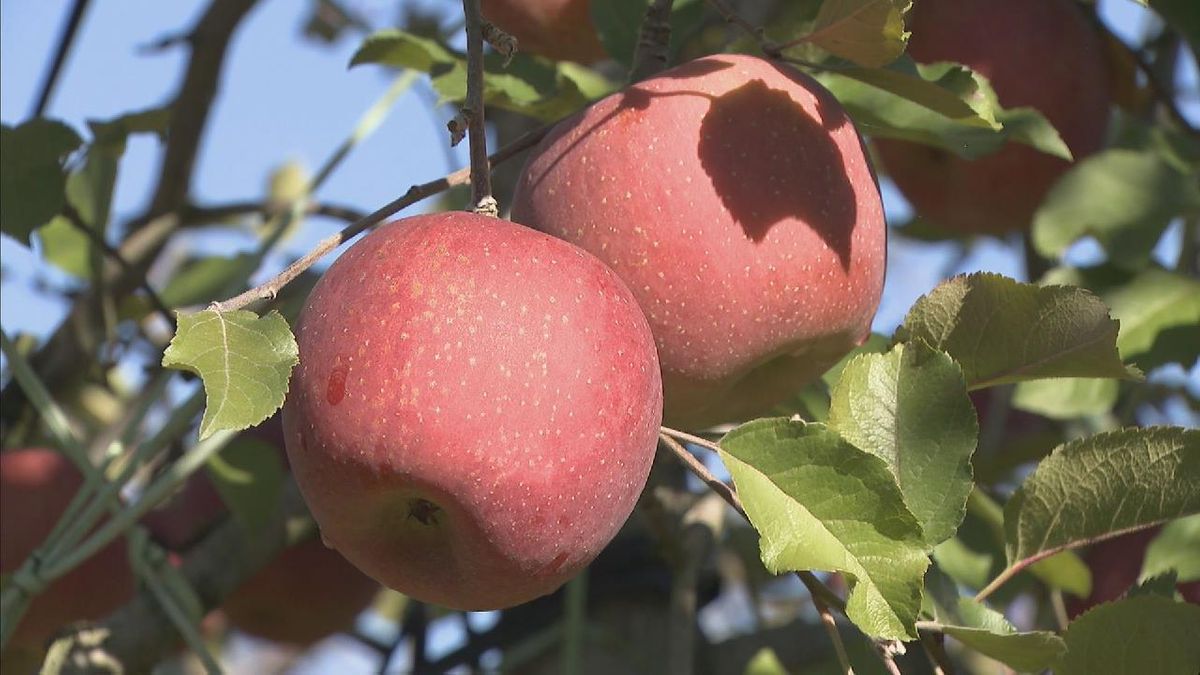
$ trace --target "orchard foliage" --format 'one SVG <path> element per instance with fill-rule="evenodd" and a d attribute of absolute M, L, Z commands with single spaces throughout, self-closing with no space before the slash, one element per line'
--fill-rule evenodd
<path fill-rule="evenodd" d="M 1183 102 L 1178 65 L 1200 54 L 1200 18 L 1190 0 L 1103 0 L 1140 5 L 1157 18 L 1143 41 L 1128 42 L 1092 3 L 1052 0 L 1087 44 L 1088 67 L 1103 94 L 1103 142 L 1078 144 L 1071 119 L 1014 89 L 1062 90 L 1027 55 L 918 59 L 964 41 L 950 21 L 913 23 L 914 3 L 951 0 L 736 0 L 482 1 L 499 28 L 478 65 L 461 40 L 463 7 L 412 8 L 384 27 L 359 16 L 352 1 L 312 0 L 305 15 L 309 38 L 358 44 L 349 65 L 395 79 L 313 176 L 284 164 L 272 178 L 269 194 L 228 206 L 202 206 L 188 192 L 229 36 L 254 0 L 212 0 L 188 45 L 192 61 L 175 100 L 159 107 L 89 121 L 85 129 L 41 114 L 0 127 L 0 226 L 72 279 L 68 316 L 50 335 L 16 335 L 5 325 L 3 419 L 4 589 L 0 592 L 5 671 L 85 672 L 80 655 L 101 653 L 131 672 L 146 672 L 184 642 L 208 670 L 218 670 L 213 610 L 289 545 L 317 536 L 301 492 L 328 531 L 330 544 L 378 580 L 420 578 L 418 588 L 456 583 L 449 570 L 466 570 L 454 607 L 506 607 L 492 631 L 471 635 L 467 649 L 430 661 L 416 654 L 412 669 L 478 664 L 480 652 L 499 647 L 506 671 L 541 672 L 547 661 L 569 672 L 614 672 L 642 662 L 655 672 L 1200 672 L 1200 124 Z M 862 316 L 837 335 L 835 353 L 772 384 L 764 418 L 742 413 L 728 425 L 662 430 L 642 489 L 660 413 L 656 392 L 652 410 L 591 408 L 596 426 L 569 430 L 579 439 L 591 432 L 605 443 L 543 447 L 538 462 L 573 457 L 570 495 L 593 503 L 570 513 L 585 533 L 536 529 L 548 518 L 517 495 L 491 501 L 477 484 L 532 472 L 534 458 L 510 466 L 505 424 L 467 422 L 478 406 L 472 397 L 437 399 L 463 418 L 454 433 L 429 434 L 413 388 L 461 371 L 442 363 L 440 328 L 425 334 L 419 381 L 391 363 L 368 415 L 339 417 L 321 407 L 334 387 L 330 347 L 312 353 L 304 341 L 372 349 L 359 334 L 377 315 L 352 311 L 356 291 L 401 323 L 409 316 L 378 293 L 417 295 L 438 244 L 339 271 L 335 298 L 321 296 L 319 322 L 293 333 L 327 253 L 402 209 L 445 191 L 434 209 L 460 208 L 467 169 L 353 209 L 323 202 L 321 186 L 357 144 L 366 143 L 391 105 L 420 78 L 460 133 L 481 99 L 499 146 L 491 166 L 501 212 L 554 213 L 559 225 L 519 220 L 580 245 L 612 268 L 625 296 L 657 302 L 722 303 L 705 259 L 743 262 L 748 270 L 775 239 L 741 234 L 746 251 L 701 240 L 702 254 L 690 259 L 679 248 L 647 256 L 631 271 L 605 237 L 645 235 L 659 221 L 687 223 L 700 188 L 668 192 L 659 160 L 695 161 L 694 179 L 733 223 L 731 194 L 815 228 L 829 209 L 796 214 L 771 201 L 798 194 L 811 171 L 837 183 L 855 171 L 848 230 L 877 202 L 872 177 L 890 186 L 889 166 L 917 211 L 888 215 L 889 246 L 954 249 L 960 258 L 895 326 L 864 338 Z M 789 147 L 770 147 L 776 159 L 740 166 L 736 151 L 720 155 L 719 167 L 702 145 L 732 141 L 762 118 L 780 139 L 789 125 L 748 105 L 735 120 L 713 125 L 727 94 L 687 90 L 724 63 L 767 63 L 820 92 L 803 120 L 823 116 L 853 122 L 781 190 L 754 189 L 771 183 Z M 415 450 L 432 439 L 486 450 L 481 463 L 436 465 L 438 495 L 484 514 L 478 539 L 455 540 L 443 551 L 420 527 L 441 516 L 390 504 L 388 471 L 408 478 L 430 472 Z M 600 155 L 605 164 L 592 174 L 562 159 L 594 138 L 567 120 L 599 101 L 621 101 L 642 112 L 664 99 L 708 96 L 688 124 L 651 127 L 636 149 Z M 112 207 L 123 155 L 132 136 L 156 136 L 164 159 L 145 212 L 118 223 Z M 520 288 L 502 256 L 430 293 L 457 301 L 478 282 L 507 309 L 483 328 L 516 335 L 525 305 L 502 303 L 505 283 L 539 299 L 570 276 Z M 371 611 L 398 624 L 391 646 L 342 623 L 303 630 L 303 643 L 342 629 L 380 650 L 384 663 L 405 640 L 422 645 L 430 614 L 420 599 L 382 592 Z M 622 412 L 637 417 L 637 484 L 602 508 Z M 347 227 L 283 271 L 263 263 L 312 216 L 341 218 Z M 254 250 L 173 259 L 164 253 L 191 230 L 231 228 L 254 236 Z M 835 270 L 803 277 L 794 295 L 815 303 L 773 305 L 749 324 L 844 304 L 828 284 Z M 710 637 L 696 613 L 719 613 L 737 590 L 749 591 L 757 614 L 741 635 Z M 516 354 L 476 347 L 471 395 L 509 399 L 499 378 Z M 1045 180 L 1001 227 L 974 226 L 938 206 L 940 197 L 980 213 L 1010 205 L 1021 180 Z M 1030 3 L 1007 3 L 987 47 L 1021 50 L 1024 37 L 1047 29 L 1021 14 Z M 37 500 L 29 473 L 9 473 L 30 448 L 75 468 L 67 489 L 47 479 Z M 964 268 L 961 263 L 987 245 L 1021 256 L 1024 280 Z M 247 441 L 286 404 L 294 479 L 278 459 L 283 440 Z M 533 563 L 453 568 L 460 552 L 520 549 Z M 176 493 L 191 493 L 206 468 L 209 497 L 202 520 L 178 506 L 160 508 Z M 535 179 L 562 168 L 558 191 L 600 176 L 616 184 L 562 196 L 538 193 Z M 755 353 L 733 354 L 755 367 L 801 353 L 794 343 L 770 343 Z M 670 325 L 681 354 L 726 324 Z M 311 577 L 280 588 L 269 623 L 284 622 Z M 1095 596 L 1119 567 L 1100 552 L 1131 556 L 1114 592 L 1069 615 L 1068 608 Z M 626 211 L 588 201 L 634 191 L 661 200 Z M 899 174 L 923 165 L 957 178 L 938 178 L 931 196 Z M 637 87 L 661 65 L 693 64 L 668 87 Z M 80 615 L 58 596 L 95 587 L 108 593 Z M 603 647 L 629 629 L 627 615 L 662 629 L 662 636 L 626 634 L 626 651 Z M 603 353 L 611 373 L 660 360 L 646 354 Z M 680 298 L 649 290 L 656 279 L 696 277 Z M 727 382 L 703 390 L 710 399 L 763 397 Z M 990 180 L 957 180 L 1006 156 L 1011 166 Z M 592 108 L 618 134 L 631 123 L 603 102 Z M 511 159 L 545 138 L 521 179 Z M 81 582 L 81 573 L 125 550 L 124 561 Z M 582 361 L 588 335 L 553 348 Z M 429 546 L 420 570 L 408 568 L 405 547 Z M 587 540 L 588 552 L 559 553 L 559 543 Z M 600 553 L 563 593 L 543 598 Z M 358 578 L 352 612 L 374 587 Z M 310 461 L 312 447 L 336 447 L 336 457 Z M 539 535 L 538 548 L 518 539 L 523 523 Z M 475 163 L 472 207 L 488 167 Z M 398 530 L 416 537 L 393 547 L 386 536 Z M 739 289 L 738 299 L 766 297 L 762 289 Z"/>

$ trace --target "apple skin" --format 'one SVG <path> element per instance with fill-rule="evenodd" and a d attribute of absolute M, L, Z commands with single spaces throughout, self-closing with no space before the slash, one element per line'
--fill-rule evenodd
<path fill-rule="evenodd" d="M 1099 604 L 1119 599 L 1137 582 L 1148 546 L 1159 533 L 1161 526 L 1140 530 L 1102 541 L 1090 547 L 1084 556 L 1084 560 L 1092 572 L 1092 592 L 1088 598 L 1082 599 L 1067 595 L 1064 599 L 1068 615 L 1072 619 Z M 1177 589 L 1187 602 L 1200 604 L 1200 580 L 1177 584 Z"/>
<path fill-rule="evenodd" d="M 305 646 L 352 626 L 356 617 L 370 605 L 379 589 L 378 584 L 350 564 L 337 552 L 324 546 L 318 539 L 311 539 L 285 549 L 272 561 L 233 591 L 219 608 L 231 626 L 251 635 L 276 642 Z M 165 506 L 148 514 L 144 522 L 157 540 L 171 551 L 185 552 L 226 516 L 228 510 L 211 480 L 203 473 L 190 479 L 181 492 Z M 281 418 L 277 415 L 246 433 L 279 449 L 280 455 L 285 459 Z"/>
<path fill-rule="evenodd" d="M 298 483 L 327 543 L 379 582 L 416 599 L 456 609 L 483 610 L 513 606 L 554 591 L 595 557 L 627 519 L 647 479 L 661 418 L 661 381 L 652 336 L 633 296 L 612 271 L 581 249 L 508 221 L 460 212 L 416 216 L 385 225 L 353 246 L 332 265 L 315 287 L 298 322 L 299 357 L 283 412 L 289 457 Z"/>
<path fill-rule="evenodd" d="M 514 195 L 512 219 L 566 240 L 596 254 L 622 277 L 637 297 L 654 331 L 663 371 L 666 425 L 694 429 L 756 415 L 819 376 L 867 336 L 882 293 L 885 267 L 886 227 L 878 186 L 857 131 L 837 101 L 814 80 L 794 70 L 750 56 L 718 55 L 691 61 L 613 95 L 559 124 L 530 155 Z"/>
<path fill-rule="evenodd" d="M 955 61 L 966 65 L 989 78 L 1001 104 L 1007 108 L 1030 106 L 1040 111 L 1057 129 L 1077 161 L 1102 148 L 1109 116 L 1109 80 L 1101 43 L 1074 0 L 922 0 L 915 4 L 906 25 L 912 33 L 907 52 L 917 62 Z M 1069 162 L 1012 142 L 995 153 L 970 162 L 932 146 L 880 138 L 875 142 L 883 166 L 918 213 L 949 232 L 997 234 L 1028 229 L 1035 211 L 1051 187 L 1071 166 Z"/>
<path fill-rule="evenodd" d="M 4 451 L 0 456 L 0 574 L 13 573 L 44 540 L 83 483 L 83 477 L 76 467 L 62 454 L 50 449 L 34 448 Z M 134 594 L 135 580 L 127 555 L 125 538 L 121 537 L 51 584 L 34 598 L 6 646 L 40 654 L 49 638 L 65 625 L 77 621 L 102 619 L 130 600 Z"/>
<path fill-rule="evenodd" d="M 606 58 L 607 54 L 598 37 L 590 16 L 590 0 L 481 0 L 481 11 L 486 19 L 517 39 L 519 51 L 543 56 L 557 60 L 569 60 L 584 64 L 591 64 Z"/>

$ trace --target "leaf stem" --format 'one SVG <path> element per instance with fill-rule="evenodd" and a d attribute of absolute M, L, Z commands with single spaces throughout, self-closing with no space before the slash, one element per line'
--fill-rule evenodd
<path fill-rule="evenodd" d="M 468 138 L 470 153 L 470 172 L 472 191 L 472 211 L 482 215 L 498 216 L 498 204 L 492 195 L 490 165 L 487 151 L 485 127 L 483 43 L 482 18 L 479 0 L 462 0 L 466 22 L 467 48 L 467 86 L 465 106 L 462 111 L 467 118 Z"/>

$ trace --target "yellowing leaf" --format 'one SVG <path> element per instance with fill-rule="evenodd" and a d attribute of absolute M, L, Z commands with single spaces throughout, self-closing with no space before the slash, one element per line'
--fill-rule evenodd
<path fill-rule="evenodd" d="M 820 8 L 807 41 L 817 45 L 831 53 L 864 66 L 875 67 L 886 65 L 901 55 L 904 51 L 909 34 L 905 31 L 902 14 L 912 3 L 902 0 L 825 0 Z"/>

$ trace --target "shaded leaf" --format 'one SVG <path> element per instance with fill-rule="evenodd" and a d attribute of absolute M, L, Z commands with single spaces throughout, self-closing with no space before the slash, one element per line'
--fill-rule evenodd
<path fill-rule="evenodd" d="M 847 365 L 832 392 L 828 425 L 850 443 L 883 459 L 897 480 L 906 504 L 921 524 L 928 549 L 952 536 L 964 517 L 966 501 L 973 487 L 970 459 L 975 449 L 978 431 L 974 407 L 969 398 L 960 368 L 947 354 L 932 349 L 920 342 L 896 345 L 888 354 L 859 356 Z"/>
<path fill-rule="evenodd" d="M 1054 419 L 1065 420 L 1102 414 L 1111 410 L 1118 398 L 1119 384 L 1116 380 L 1091 378 L 1054 378 L 1021 382 L 1016 386 L 1012 400 L 1013 407 Z"/>
<path fill-rule="evenodd" d="M 276 310 L 261 318 L 252 312 L 243 310 L 224 312 L 206 310 L 188 315 L 179 315 L 178 330 L 163 355 L 162 366 L 195 373 L 202 379 L 206 393 L 206 408 L 200 427 L 201 440 L 219 430 L 241 430 L 262 422 L 280 408 L 286 394 L 291 370 L 298 361 L 298 347 L 286 320 Z"/>
<path fill-rule="evenodd" d="M 1023 284 L 997 274 L 979 273 L 951 278 L 915 302 L 895 336 L 898 341 L 910 342 L 919 339 L 950 354 L 962 367 L 970 389 L 1051 377 L 1107 377 L 1132 379 L 1141 375 L 1121 363 L 1116 346 L 1118 323 L 1110 318 L 1105 305 L 1087 290 L 1063 286 L 1040 287 L 1030 284 Z"/>
<path fill-rule="evenodd" d="M 159 294 L 165 305 L 171 308 L 179 308 L 193 305 L 210 303 L 230 294 L 235 284 L 243 284 L 255 270 L 258 264 L 257 256 L 250 254 L 239 254 L 231 257 L 219 256 L 192 259 L 185 262 Z"/>
<path fill-rule="evenodd" d="M 911 5 L 910 0 L 823 0 L 807 41 L 817 45 L 835 55 L 867 67 L 879 67 L 894 61 L 904 52 L 909 35 L 904 29 L 903 14 Z"/>
<path fill-rule="evenodd" d="M 1037 561 L 1029 567 L 1028 571 L 1048 586 L 1068 592 L 1079 598 L 1086 598 L 1091 594 L 1093 582 L 1091 570 L 1075 551 L 1065 550 Z"/>
<path fill-rule="evenodd" d="M 45 223 L 62 210 L 65 203 L 66 176 L 64 166 L 66 158 L 82 144 L 82 140 L 74 130 L 60 122 L 43 118 L 35 118 L 15 127 L 0 124 L 0 195 L 0 226 L 3 232 L 28 246 L 32 231 Z"/>
<path fill-rule="evenodd" d="M 1022 672 L 1039 672 L 1056 662 L 1066 650 L 1065 642 L 1054 633 L 1044 631 L 1018 632 L 1003 615 L 969 598 L 958 598 L 953 611 L 947 616 L 939 616 L 940 628 L 945 634 L 955 638 L 970 648 Z"/>
<path fill-rule="evenodd" d="M 760 534 L 761 557 L 769 571 L 827 570 L 844 572 L 851 587 L 846 614 L 860 629 L 872 636 L 891 638 L 914 638 L 913 624 L 920 609 L 922 580 L 928 561 L 919 523 L 908 510 L 890 472 L 883 460 L 856 448 L 822 425 L 777 418 L 752 421 L 730 432 L 721 442 L 721 456 L 731 473 L 750 520 Z"/>
<path fill-rule="evenodd" d="M 1038 252 L 1047 257 L 1058 257 L 1079 238 L 1089 235 L 1095 237 L 1113 261 L 1125 265 L 1136 265 L 1146 261 L 1170 220 L 1182 213 L 1200 211 L 1200 186 L 1195 175 L 1184 175 L 1157 153 L 1120 149 L 1111 149 L 1083 159 L 1059 180 L 1046 196 L 1033 219 L 1032 240 Z"/>
<path fill-rule="evenodd" d="M 885 68 L 872 69 L 849 67 L 818 75 L 818 79 L 840 100 L 861 130 L 869 136 L 912 141 L 934 146 L 968 159 L 978 158 L 999 150 L 1008 141 L 1019 142 L 1048 154 L 1069 159 L 1072 154 L 1053 126 L 1037 111 L 1031 108 L 1002 109 L 987 79 L 966 67 L 955 63 L 917 64 L 907 57 L 902 57 Z"/>
<path fill-rule="evenodd" d="M 280 449 L 264 441 L 242 433 L 233 439 L 221 452 L 211 456 L 206 466 L 208 473 L 222 500 L 232 514 L 247 531 L 257 531 L 267 524 L 275 511 L 283 487 L 286 470 L 280 458 Z"/>
<path fill-rule="evenodd" d="M 1123 429 L 1069 442 L 1056 449 L 1025 481 L 1005 506 L 1006 551 L 1010 567 L 1019 567 L 1060 551 L 1200 511 L 1200 431 L 1173 427 Z"/>
<path fill-rule="evenodd" d="M 1180 584 L 1200 580 L 1200 515 L 1192 515 L 1166 524 L 1148 546 L 1140 575 L 1144 579 L 1174 571 Z"/>
<path fill-rule="evenodd" d="M 787 675 L 787 671 L 771 647 L 763 647 L 754 656 L 746 666 L 744 675 Z"/>
<path fill-rule="evenodd" d="M 1100 605 L 1072 621 L 1064 637 L 1068 650 L 1053 669 L 1057 675 L 1093 675 L 1097 673 L 1139 675 L 1145 673 L 1160 675 L 1193 675 L 1200 671 L 1200 642 L 1195 637 L 1200 634 L 1200 606 L 1177 602 L 1160 596 L 1148 594 Z"/>
<path fill-rule="evenodd" d="M 615 89 L 605 78 L 590 69 L 569 62 L 559 63 L 518 53 L 506 66 L 504 57 L 494 54 L 485 55 L 484 98 L 486 104 L 549 121 L 559 119 Z M 442 103 L 464 101 L 466 93 L 466 59 L 432 41 L 394 28 L 372 34 L 352 57 L 351 66 L 371 63 L 415 70 L 428 73 Z"/>

